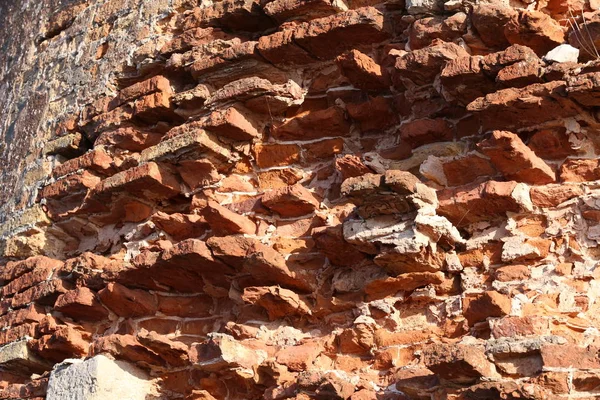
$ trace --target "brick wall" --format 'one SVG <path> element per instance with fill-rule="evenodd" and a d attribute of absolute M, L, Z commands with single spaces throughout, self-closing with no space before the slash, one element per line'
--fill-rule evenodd
<path fill-rule="evenodd" d="M 521 4 L 423 1 L 229 0 L 211 3 L 192 0 L 7 3 L 0 5 L 0 44 L 8 50 L 1 55 L 0 150 L 6 166 L 1 170 L 0 365 L 0 399 L 31 399 L 55 396 L 65 378 L 63 360 L 107 356 L 131 367 L 150 399 L 592 399 L 600 396 L 597 269 L 600 218 L 598 148 L 599 65 L 591 41 L 600 39 L 600 17 L 589 3 L 542 1 Z M 73 373 L 76 386 L 85 379 Z"/>

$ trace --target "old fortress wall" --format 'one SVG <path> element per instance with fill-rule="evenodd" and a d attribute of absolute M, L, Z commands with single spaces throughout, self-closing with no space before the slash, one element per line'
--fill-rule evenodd
<path fill-rule="evenodd" d="M 600 188 L 600 4 L 595 0 L 447 0 L 2 0 L 0 8 L 0 399 L 96 400 L 411 399 L 415 400 L 558 399 L 600 399 L 600 380 Z"/>

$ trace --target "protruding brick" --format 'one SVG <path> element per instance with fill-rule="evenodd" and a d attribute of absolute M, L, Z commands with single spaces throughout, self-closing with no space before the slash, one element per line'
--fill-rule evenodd
<path fill-rule="evenodd" d="M 555 47 L 563 43 L 565 38 L 565 33 L 560 24 L 547 14 L 540 11 L 519 10 L 518 14 L 514 14 L 504 27 L 504 34 L 511 44 L 519 44 L 530 47 L 540 56 L 544 55 Z"/>
<path fill-rule="evenodd" d="M 241 113 L 235 108 L 232 107 L 225 110 L 212 112 L 203 123 L 206 129 L 215 133 L 220 136 L 223 136 L 235 140 L 251 140 L 260 134 L 246 116 Z"/>
<path fill-rule="evenodd" d="M 93 191 L 90 195 L 92 199 L 101 202 L 105 201 L 113 194 L 125 193 L 147 199 L 154 200 L 169 198 L 179 194 L 179 183 L 176 177 L 165 168 L 153 162 L 149 162 L 138 167 L 134 167 L 113 176 L 102 181 Z"/>
<path fill-rule="evenodd" d="M 598 159 L 568 159 L 560 166 L 560 177 L 563 182 L 583 182 L 600 180 L 600 163 Z"/>
<path fill-rule="evenodd" d="M 261 168 L 266 168 L 278 166 L 285 166 L 297 163 L 300 159 L 300 147 L 295 144 L 255 144 L 253 148 L 257 165 Z"/>
<path fill-rule="evenodd" d="M 169 366 L 176 367 L 182 367 L 188 365 L 188 346 L 180 342 L 170 340 L 166 337 L 162 336 L 155 332 L 149 332 L 143 328 L 137 335 L 137 340 L 141 343 L 157 353 L 166 361 Z"/>
<path fill-rule="evenodd" d="M 516 181 L 506 182 L 487 181 L 486 183 L 475 185 L 469 185 L 454 189 L 449 189 L 438 191 L 437 196 L 439 200 L 439 204 L 438 213 L 446 217 L 454 224 L 458 226 L 484 220 L 488 220 L 505 216 L 506 211 L 517 212 L 523 209 L 523 205 L 518 202 L 516 198 L 512 196 L 513 192 L 517 186 Z"/>
<path fill-rule="evenodd" d="M 272 35 L 259 42 L 258 51 L 270 61 L 276 64 L 291 63 L 297 63 L 302 64 L 310 62 L 310 57 L 323 60 L 333 59 L 346 50 L 362 44 L 370 44 L 380 42 L 387 39 L 389 35 L 383 28 L 383 15 L 373 7 L 364 7 L 356 10 L 351 10 L 297 25 L 291 30 L 285 30 Z M 307 54 L 300 49 L 306 50 Z"/>
<path fill-rule="evenodd" d="M 466 297 L 464 300 L 464 315 L 471 325 L 477 322 L 483 321 L 490 317 L 501 317 L 509 314 L 511 310 L 511 299 L 507 296 L 495 291 L 487 291 L 474 297 Z"/>
<path fill-rule="evenodd" d="M 67 161 L 55 168 L 52 172 L 52 177 L 61 177 L 76 172 L 81 169 L 88 169 L 93 171 L 102 175 L 108 175 L 114 171 L 113 160 L 111 156 L 102 148 L 97 148 L 79 157 Z"/>
<path fill-rule="evenodd" d="M 572 184 L 552 184 L 548 185 L 531 187 L 530 196 L 533 204 L 539 207 L 549 208 L 550 207 L 555 207 L 566 201 L 576 197 L 582 196 L 584 193 L 582 188 L 580 185 Z"/>
<path fill-rule="evenodd" d="M 44 305 L 53 305 L 59 295 L 68 291 L 67 285 L 60 279 L 54 279 L 45 281 L 21 293 L 17 293 L 12 299 L 12 308 L 19 308 L 32 302 Z"/>
<path fill-rule="evenodd" d="M 424 362 L 427 367 L 442 378 L 452 382 L 461 384 L 472 383 L 483 377 L 490 378 L 499 377 L 493 364 L 489 362 L 482 348 L 472 345 L 450 344 L 434 344 L 427 347 L 424 351 Z"/>
<path fill-rule="evenodd" d="M 144 81 L 136 83 L 126 88 L 122 89 L 119 93 L 109 104 L 109 111 L 127 102 L 156 93 L 163 93 L 170 94 L 172 91 L 169 80 L 163 76 L 158 75 Z"/>
<path fill-rule="evenodd" d="M 381 66 L 376 63 L 373 59 L 357 50 L 352 50 L 336 58 L 336 61 L 344 76 L 346 76 L 355 87 L 366 90 L 384 90 L 389 86 L 389 82 L 383 72 Z"/>
<path fill-rule="evenodd" d="M 270 287 L 251 287 L 245 288 L 242 298 L 245 302 L 258 305 L 266 309 L 270 320 L 275 320 L 285 316 L 294 315 L 300 316 L 311 315 L 311 311 L 307 305 L 297 294 L 290 290 L 280 288 L 276 286 Z"/>
<path fill-rule="evenodd" d="M 159 143 L 162 136 L 162 134 L 144 130 L 136 127 L 122 127 L 115 130 L 103 132 L 98 137 L 95 142 L 95 146 L 114 146 L 121 149 L 132 151 L 141 151 L 151 146 L 153 146 Z"/>
<path fill-rule="evenodd" d="M 36 256 L 20 261 L 10 261 L 2 268 L 0 268 L 0 280 L 5 282 L 13 280 L 24 274 L 33 270 L 36 268 L 44 268 L 59 269 L 64 265 L 64 261 L 57 260 L 44 256 Z"/>
<path fill-rule="evenodd" d="M 254 234 L 256 230 L 256 225 L 247 217 L 233 212 L 227 209 L 216 202 L 211 200 L 207 204 L 202 211 L 202 214 L 213 231 L 218 235 L 237 234 L 237 233 Z"/>
<path fill-rule="evenodd" d="M 286 287 L 291 287 L 305 289 L 308 287 L 290 271 L 283 256 L 273 249 L 261 243 L 256 239 L 239 236 L 227 236 L 225 237 L 213 237 L 207 240 L 207 243 L 215 257 L 238 270 L 242 270 L 255 278 L 259 282 L 267 282 L 277 284 Z"/>
<path fill-rule="evenodd" d="M 109 313 L 98 300 L 95 293 L 86 287 L 81 287 L 60 295 L 54 305 L 54 309 L 75 320 L 94 321 L 102 320 L 108 317 Z"/>
<path fill-rule="evenodd" d="M 49 279 L 53 274 L 54 269 L 48 265 L 38 267 L 31 272 L 25 274 L 14 280 L 10 282 L 2 288 L 1 292 L 3 296 L 9 296 L 22 291 L 26 289 L 39 284 Z"/>
<path fill-rule="evenodd" d="M 55 362 L 61 362 L 67 358 L 78 358 L 87 356 L 89 349 L 89 343 L 85 340 L 79 331 L 69 326 L 61 326 L 50 335 L 43 336 L 39 339 L 35 339 L 29 342 L 29 347 L 35 352 L 45 359 Z"/>
<path fill-rule="evenodd" d="M 101 301 L 116 314 L 122 317 L 137 317 L 150 315 L 154 315 L 157 310 L 157 301 L 155 296 L 143 290 L 135 289 L 130 289 L 118 283 L 109 283 L 106 288 L 102 289 L 98 294 Z"/>
<path fill-rule="evenodd" d="M 312 111 L 307 111 L 297 115 L 281 124 L 273 129 L 272 134 L 274 138 L 282 140 L 307 140 L 316 139 L 324 137 L 343 136 L 347 136 L 350 132 L 350 123 L 346 119 L 342 109 L 334 106 L 324 110 Z"/>
<path fill-rule="evenodd" d="M 555 181 L 555 173 L 549 166 L 530 149 L 525 145 L 517 135 L 510 132 L 502 131 L 494 131 L 489 139 L 478 144 L 478 148 L 489 157 L 494 165 L 507 179 L 519 181 L 531 184 L 547 184 Z"/>
<path fill-rule="evenodd" d="M 267 355 L 245 346 L 229 335 L 214 333 L 207 342 L 192 347 L 190 354 L 190 360 L 195 364 L 196 368 L 206 371 L 222 371 L 231 368 L 242 368 L 251 371 L 254 366 L 259 366 Z"/>
<path fill-rule="evenodd" d="M 261 198 L 262 203 L 268 208 L 284 217 L 295 217 L 309 214 L 319 207 L 319 201 L 314 197 L 312 193 L 305 188 L 300 183 L 286 188 L 277 189 L 266 193 Z"/>

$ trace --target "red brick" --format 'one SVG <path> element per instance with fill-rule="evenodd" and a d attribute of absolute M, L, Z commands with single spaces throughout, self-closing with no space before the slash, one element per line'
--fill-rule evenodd
<path fill-rule="evenodd" d="M 362 132 L 379 131 L 390 127 L 398 123 L 398 113 L 394 110 L 391 99 L 381 96 L 376 97 L 370 97 L 366 102 L 356 103 L 350 103 L 346 104 L 346 109 L 350 117 L 359 123 Z"/>
<path fill-rule="evenodd" d="M 159 317 L 157 318 L 151 318 L 142 320 L 138 322 L 138 328 L 150 331 L 155 332 L 160 335 L 167 335 L 175 333 L 181 330 L 181 321 L 177 319 L 171 319 Z"/>
<path fill-rule="evenodd" d="M 473 383 L 480 378 L 485 377 L 491 378 L 497 375 L 493 364 L 489 362 L 484 352 L 483 348 L 471 345 L 447 344 L 433 344 L 426 347 L 424 351 L 424 363 L 429 369 L 441 377 L 449 381 L 456 383 Z"/>
<path fill-rule="evenodd" d="M 334 155 L 342 152 L 344 148 L 344 140 L 341 138 L 335 138 L 331 139 L 328 139 L 313 143 L 307 144 L 303 146 L 303 157 L 304 161 L 309 163 L 324 159 L 328 159 L 333 158 Z"/>
<path fill-rule="evenodd" d="M 521 205 L 512 197 L 512 193 L 517 184 L 515 181 L 505 182 L 488 181 L 481 184 L 468 185 L 454 189 L 449 189 L 438 191 L 437 194 L 439 201 L 438 214 L 443 215 L 456 225 L 461 226 L 467 225 L 474 222 L 504 217 L 508 211 L 513 212 L 517 212 L 521 210 Z"/>
<path fill-rule="evenodd" d="M 544 344 L 541 348 L 541 354 L 544 368 L 567 368 L 590 369 L 599 369 L 600 367 L 599 349 L 592 346 L 586 347 L 571 345 Z"/>
<path fill-rule="evenodd" d="M 169 80 L 162 76 L 158 75 L 144 81 L 136 83 L 126 88 L 122 89 L 116 97 L 109 103 L 109 111 L 127 102 L 155 93 L 160 92 L 168 94 L 172 92 L 171 86 Z"/>
<path fill-rule="evenodd" d="M 158 355 L 144 346 L 132 335 L 122 335 L 114 334 L 112 335 L 104 336 L 94 340 L 93 353 L 98 354 L 106 352 L 123 359 L 135 362 L 142 362 L 149 365 L 164 365 L 165 363 L 163 359 Z"/>
<path fill-rule="evenodd" d="M 242 297 L 245 302 L 258 305 L 266 309 L 270 320 L 278 319 L 287 316 L 295 315 L 299 317 L 312 314 L 309 307 L 296 293 L 290 290 L 281 288 L 276 285 L 271 287 L 251 287 L 245 288 Z"/>
<path fill-rule="evenodd" d="M 122 127 L 115 130 L 103 132 L 99 135 L 95 142 L 95 146 L 114 146 L 121 149 L 138 152 L 159 143 L 162 136 L 162 134 L 148 131 L 135 127 Z"/>
<path fill-rule="evenodd" d="M 311 341 L 306 343 L 294 346 L 290 346 L 280 350 L 277 353 L 276 359 L 279 364 L 282 364 L 287 366 L 289 370 L 298 372 L 307 370 L 319 354 L 325 350 L 324 345 L 315 341 Z"/>
<path fill-rule="evenodd" d="M 417 85 L 431 84 L 435 78 L 448 61 L 469 55 L 463 48 L 453 43 L 440 42 L 431 46 L 413 51 L 407 53 L 396 58 L 395 66 L 392 77 L 395 86 L 401 88 L 404 86 L 403 80 L 408 80 Z"/>
<path fill-rule="evenodd" d="M 193 214 L 180 214 L 182 213 L 167 214 L 160 211 L 151 216 L 152 222 L 159 228 L 171 236 L 176 240 L 181 240 L 194 237 L 198 237 L 204 234 L 209 228 L 204 218 L 201 216 Z"/>
<path fill-rule="evenodd" d="M 488 291 L 475 296 L 467 296 L 464 298 L 463 305 L 464 315 L 470 325 L 486 320 L 489 317 L 501 317 L 509 314 L 511 310 L 511 301 L 509 297 L 495 291 Z"/>
<path fill-rule="evenodd" d="M 548 185 L 532 187 L 530 191 L 530 196 L 533 204 L 539 207 L 549 208 L 550 207 L 555 207 L 564 202 L 576 197 L 582 196 L 584 192 L 580 185 L 566 184 L 552 184 Z"/>
<path fill-rule="evenodd" d="M 254 234 L 256 231 L 256 226 L 252 220 L 245 216 L 238 214 L 227 209 L 216 202 L 211 200 L 207 204 L 202 210 L 202 214 L 209 225 L 216 235 L 239 234 L 237 233 L 248 234 Z"/>
<path fill-rule="evenodd" d="M 0 332 L 0 345 L 2 345 L 22 339 L 27 336 L 32 337 L 36 337 L 38 324 L 36 323 L 27 323 L 22 325 L 16 326 Z"/>
<path fill-rule="evenodd" d="M 203 123 L 206 129 L 215 133 L 219 136 L 223 136 L 235 140 L 251 140 L 259 135 L 259 133 L 245 115 L 241 113 L 235 108 L 232 107 L 225 110 L 220 110 L 212 112 Z"/>
<path fill-rule="evenodd" d="M 157 301 L 154 295 L 143 290 L 137 289 L 130 289 L 118 283 L 109 283 L 106 288 L 102 289 L 98 294 L 100 301 L 116 314 L 121 317 L 129 318 L 130 317 L 137 317 L 155 314 L 158 306 Z"/>
<path fill-rule="evenodd" d="M 22 291 L 30 287 L 38 284 L 45 281 L 51 277 L 54 269 L 51 265 L 44 265 L 34 269 L 33 271 L 25 274 L 14 280 L 10 282 L 1 289 L 2 296 L 9 296 Z"/>
<path fill-rule="evenodd" d="M 275 64 L 291 63 L 302 64 L 311 63 L 311 57 L 326 60 L 334 58 L 346 50 L 364 44 L 370 44 L 386 40 L 389 35 L 383 28 L 383 15 L 373 7 L 364 7 L 356 10 L 351 10 L 297 25 L 293 29 L 285 30 L 269 36 L 259 41 L 258 50 L 265 58 Z"/>
<path fill-rule="evenodd" d="M 207 295 L 181 296 L 174 295 L 172 296 L 168 296 L 158 295 L 158 311 L 168 316 L 189 317 L 207 317 L 211 316 L 214 305 L 213 299 Z"/>
<path fill-rule="evenodd" d="M 300 147 L 295 144 L 257 144 L 253 146 L 253 150 L 258 167 L 262 168 L 266 168 L 278 166 L 285 166 L 297 163 L 300 159 Z"/>
<path fill-rule="evenodd" d="M 61 312 L 62 314 L 75 320 L 94 321 L 102 320 L 108 317 L 109 313 L 98 300 L 96 294 L 87 287 L 80 287 L 59 296 L 54 306 L 54 310 Z"/>
<path fill-rule="evenodd" d="M 238 270 L 241 270 L 255 278 L 257 282 L 279 284 L 286 287 L 291 287 L 307 289 L 306 284 L 296 278 L 294 274 L 290 271 L 283 256 L 273 249 L 261 243 L 256 239 L 238 236 L 229 236 L 225 237 L 212 237 L 206 241 L 215 257 Z"/>
<path fill-rule="evenodd" d="M 143 328 L 137 335 L 138 341 L 161 356 L 167 363 L 170 367 L 181 367 L 185 366 L 189 363 L 188 356 L 188 346 L 180 342 L 171 340 L 155 332 L 149 332 Z"/>
<path fill-rule="evenodd" d="M 568 159 L 560 166 L 560 177 L 563 182 L 583 182 L 600 180 L 600 165 L 598 159 Z"/>
<path fill-rule="evenodd" d="M 431 119 L 427 118 L 425 119 L 419 119 L 404 123 L 400 127 L 398 131 L 401 139 L 415 148 L 425 144 L 443 141 L 448 141 L 454 139 L 454 130 L 452 125 L 444 119 Z"/>
<path fill-rule="evenodd" d="M 295 116 L 287 120 L 281 125 L 274 127 L 271 133 L 274 138 L 281 140 L 307 140 L 316 139 L 324 137 L 347 136 L 350 132 L 350 123 L 346 120 L 343 109 L 334 106 L 324 110 L 312 111 L 306 111 Z"/>
<path fill-rule="evenodd" d="M 50 335 L 43 336 L 39 339 L 35 339 L 27 343 L 29 347 L 45 359 L 55 362 L 61 362 L 68 358 L 81 358 L 88 355 L 89 343 L 83 339 L 82 334 L 74 328 L 67 326 L 62 326 Z"/>
<path fill-rule="evenodd" d="M 160 258 L 160 263 L 174 265 L 182 269 L 189 269 L 203 275 L 215 275 L 219 276 L 234 272 L 220 261 L 214 258 L 210 250 L 204 241 L 196 239 L 188 239 L 178 243 L 171 248 L 163 252 Z"/>
<path fill-rule="evenodd" d="M 55 182 L 43 188 L 39 195 L 40 198 L 51 199 L 60 199 L 78 192 L 87 192 L 87 190 L 95 187 L 101 180 L 101 178 L 94 174 L 88 171 L 83 171 L 76 174 L 70 175 Z"/>
<path fill-rule="evenodd" d="M 300 21 L 307 21 L 337 13 L 341 10 L 338 5 L 330 3 L 329 1 L 325 0 L 312 1 L 308 3 L 300 0 L 276 0 L 264 5 L 264 12 L 280 24 L 288 20 Z"/>
<path fill-rule="evenodd" d="M 45 305 L 53 305 L 56 299 L 61 294 L 69 290 L 61 279 L 54 279 L 52 280 L 46 281 L 23 292 L 15 295 L 12 300 L 12 307 L 17 308 L 21 307 L 29 303 L 34 302 Z"/>
<path fill-rule="evenodd" d="M 261 198 L 262 204 L 273 211 L 284 217 L 297 217 L 311 213 L 319 207 L 320 203 L 309 190 L 305 188 L 300 184 L 297 184 L 284 188 L 272 190 L 264 194 Z"/>
<path fill-rule="evenodd" d="M 32 303 L 29 307 L 17 310 L 12 311 L 7 314 L 0 317 L 0 329 L 17 326 L 26 323 L 37 322 L 41 322 L 45 316 L 45 310 L 40 306 L 33 304 Z"/>
<path fill-rule="evenodd" d="M 4 281 L 4 282 L 13 280 L 26 273 L 31 271 L 37 267 L 44 267 L 48 266 L 54 269 L 59 269 L 64 265 L 64 261 L 57 260 L 44 256 L 36 256 L 20 261 L 13 261 L 9 262 L 2 268 L 0 268 L 0 280 Z"/>
<path fill-rule="evenodd" d="M 558 22 L 548 15 L 540 11 L 519 10 L 519 13 L 511 16 L 511 18 L 504 27 L 504 35 L 511 44 L 519 44 L 532 48 L 540 57 L 557 46 L 563 43 L 565 39 L 565 35 L 564 31 Z"/>
<path fill-rule="evenodd" d="M 218 182 L 220 177 L 213 163 L 208 160 L 186 160 L 179 163 L 177 169 L 184 182 L 193 190 Z"/>
<path fill-rule="evenodd" d="M 357 50 L 352 50 L 336 58 L 336 61 L 343 75 L 347 77 L 354 86 L 360 89 L 375 91 L 380 91 L 388 88 L 390 84 L 381 67 L 373 59 Z"/>
<path fill-rule="evenodd" d="M 170 95 L 162 92 L 157 92 L 140 98 L 136 100 L 133 106 L 133 116 L 146 122 L 154 123 L 160 121 L 164 118 L 168 119 L 174 116 L 170 100 Z"/>
<path fill-rule="evenodd" d="M 137 196 L 148 199 L 163 199 L 172 197 L 179 194 L 179 183 L 174 175 L 164 168 L 153 162 L 149 162 L 138 167 L 134 167 L 113 176 L 102 181 L 90 194 L 93 199 L 104 203 L 111 194 L 118 193 L 127 193 L 133 196 Z"/>
<path fill-rule="evenodd" d="M 478 147 L 483 153 L 489 157 L 496 168 L 499 171 L 508 179 L 524 182 L 530 184 L 545 184 L 555 182 L 555 173 L 549 166 L 530 149 L 526 146 L 516 134 L 504 131 L 494 131 L 489 139 L 479 143 Z"/>
<path fill-rule="evenodd" d="M 490 176 L 494 175 L 496 171 L 489 161 L 481 156 L 473 155 L 468 155 L 464 157 L 460 157 L 450 161 L 443 162 L 443 168 L 445 177 L 446 177 L 448 186 L 459 186 L 471 183 L 478 179 L 480 177 Z"/>
<path fill-rule="evenodd" d="M 284 30 L 260 37 L 258 41 L 257 49 L 263 58 L 276 65 L 284 65 L 289 64 L 302 65 L 317 62 L 317 59 L 310 54 L 304 49 L 296 44 L 294 40 L 295 30 L 289 29 Z"/>
<path fill-rule="evenodd" d="M 103 149 L 95 149 L 79 157 L 67 161 L 55 168 L 52 172 L 52 177 L 61 177 L 76 172 L 81 169 L 86 169 L 91 170 L 102 175 L 107 175 L 114 171 L 113 160 L 111 156 Z"/>

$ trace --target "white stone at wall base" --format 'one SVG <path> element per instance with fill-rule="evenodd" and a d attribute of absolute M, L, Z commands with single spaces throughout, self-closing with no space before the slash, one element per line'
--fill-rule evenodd
<path fill-rule="evenodd" d="M 59 364 L 51 373 L 48 385 L 47 400 L 106 400 L 110 399 L 129 400 L 145 400 L 152 397 L 154 386 L 147 374 L 138 368 L 125 362 L 112 360 L 103 355 L 98 355 L 85 361 L 77 360 L 71 360 L 67 363 Z"/>

